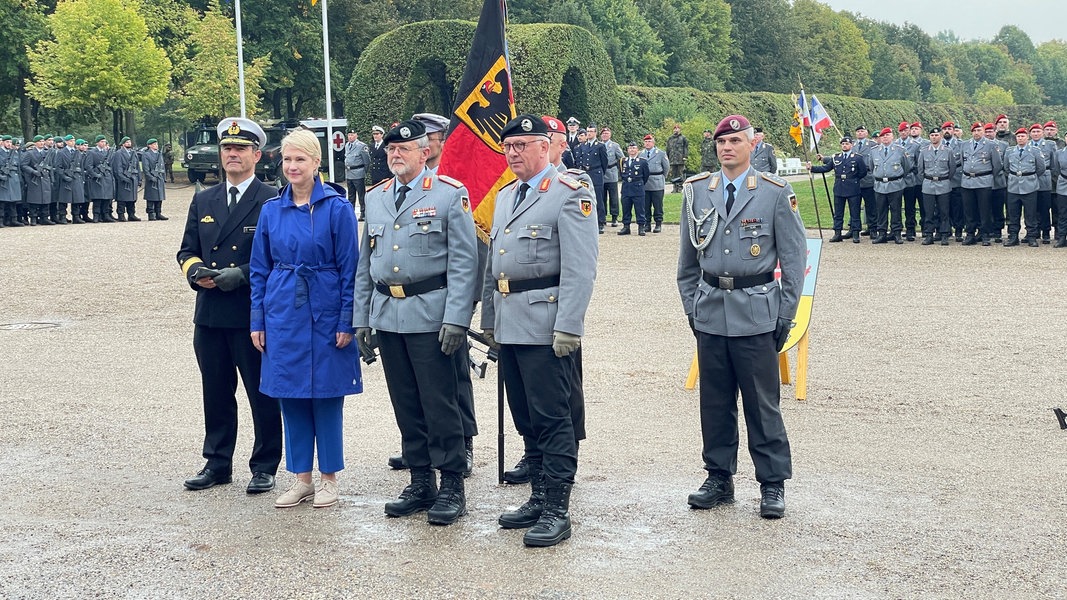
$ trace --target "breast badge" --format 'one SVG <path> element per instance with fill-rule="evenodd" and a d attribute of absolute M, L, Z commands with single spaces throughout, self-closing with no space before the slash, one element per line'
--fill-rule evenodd
<path fill-rule="evenodd" d="M 758 257 L 761 251 L 761 248 L 759 244 L 752 244 L 750 248 L 750 252 L 751 256 L 756 257 Z"/>

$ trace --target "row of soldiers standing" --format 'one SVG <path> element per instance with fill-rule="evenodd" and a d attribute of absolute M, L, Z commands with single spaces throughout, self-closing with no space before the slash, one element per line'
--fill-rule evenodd
<path fill-rule="evenodd" d="M 138 190 L 143 185 L 149 220 L 167 220 L 160 209 L 165 196 L 165 162 L 159 151 L 157 139 L 149 139 L 144 151 L 135 151 L 129 137 L 123 137 L 117 150 L 110 148 L 104 135 L 96 135 L 94 148 L 90 149 L 87 141 L 71 136 L 35 136 L 32 142 L 21 149 L 14 144 L 11 135 L 0 136 L 0 226 L 8 227 L 126 221 L 141 221 L 135 212 Z"/>

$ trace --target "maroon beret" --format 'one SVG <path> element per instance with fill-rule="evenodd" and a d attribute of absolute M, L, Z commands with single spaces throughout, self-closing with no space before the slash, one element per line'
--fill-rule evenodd
<path fill-rule="evenodd" d="M 1028 128 L 1023 127 L 1016 129 L 1016 135 L 1021 134 L 1027 134 L 1029 133 L 1027 129 Z"/>
<path fill-rule="evenodd" d="M 984 124 L 980 122 L 976 122 L 972 124 L 971 129 L 972 132 L 977 129 L 984 129 Z"/>
<path fill-rule="evenodd" d="M 898 132 L 906 131 L 909 127 L 909 123 L 905 121 L 906 122 L 901 122 L 898 127 Z"/>
<path fill-rule="evenodd" d="M 715 140 L 724 135 L 740 132 L 750 128 L 751 124 L 747 118 L 741 115 L 730 115 L 721 120 L 715 130 L 713 137 Z"/>
<path fill-rule="evenodd" d="M 1000 122 L 998 121 L 1002 120 L 1008 120 L 1008 116 L 1004 114 L 1000 114 L 995 118 L 994 123 Z"/>
<path fill-rule="evenodd" d="M 887 134 L 891 134 L 893 130 L 889 127 L 885 127 L 879 132 L 878 137 L 883 136 Z"/>
<path fill-rule="evenodd" d="M 564 125 L 556 118 L 548 115 L 545 115 L 541 118 L 548 127 L 550 133 L 564 133 L 565 129 Z"/>
<path fill-rule="evenodd" d="M 1051 127 L 1057 127 L 1057 124 L 1053 121 L 1049 121 L 1045 123 L 1044 127 L 1048 128 Z"/>

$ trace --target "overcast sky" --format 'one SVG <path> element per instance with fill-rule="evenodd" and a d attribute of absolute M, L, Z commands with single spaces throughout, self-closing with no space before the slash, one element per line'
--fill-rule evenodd
<path fill-rule="evenodd" d="M 991 40 L 1003 25 L 1015 25 L 1027 33 L 1036 46 L 1051 39 L 1067 39 L 1067 2 L 1063 0 L 1015 0 L 1008 2 L 1001 0 L 972 0 L 964 2 L 941 0 L 894 0 L 882 2 L 871 0 L 820 0 L 835 10 L 846 10 L 873 19 L 902 25 L 906 22 L 914 23 L 932 36 L 943 30 L 953 30 L 962 41 L 977 39 Z"/>

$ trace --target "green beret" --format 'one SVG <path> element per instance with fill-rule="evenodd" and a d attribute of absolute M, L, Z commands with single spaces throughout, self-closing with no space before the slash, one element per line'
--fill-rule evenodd
<path fill-rule="evenodd" d="M 65 139 L 59 136 L 55 136 L 53 139 L 53 142 L 58 143 L 64 143 Z"/>
<path fill-rule="evenodd" d="M 10 141 L 13 139 L 12 136 L 8 135 L 3 135 L 1 139 L 0 137 L 0 141 Z"/>
<path fill-rule="evenodd" d="M 40 135 L 35 135 L 32 139 L 33 142 L 37 142 L 45 140 L 44 136 Z"/>
<path fill-rule="evenodd" d="M 146 146 L 149 145 L 156 143 L 158 143 L 158 140 L 155 138 L 151 138 L 147 140 L 146 145 Z"/>
<path fill-rule="evenodd" d="M 79 138 L 75 141 L 75 145 L 86 145 L 88 142 L 86 140 Z"/>
<path fill-rule="evenodd" d="M 68 134 L 62 138 L 66 141 L 74 140 L 75 139 L 73 135 L 69 134 Z"/>
<path fill-rule="evenodd" d="M 106 140 L 106 136 L 101 134 L 100 134 L 95 137 L 95 139 L 94 143 L 98 143 L 101 141 Z"/>
<path fill-rule="evenodd" d="M 119 144 L 120 145 L 121 145 L 128 141 L 131 141 L 130 137 L 126 136 L 124 136 L 120 139 Z"/>

